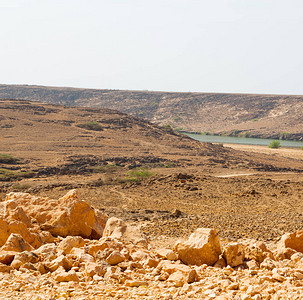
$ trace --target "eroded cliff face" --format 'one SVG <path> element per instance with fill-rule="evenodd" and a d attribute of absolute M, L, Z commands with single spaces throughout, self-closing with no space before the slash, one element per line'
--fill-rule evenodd
<path fill-rule="evenodd" d="M 276 242 L 267 243 L 250 239 L 231 241 L 220 239 L 218 232 L 210 228 L 198 228 L 188 237 L 184 237 L 175 242 L 175 246 L 169 247 L 170 242 L 163 237 L 161 246 L 151 240 L 140 231 L 141 222 L 130 224 L 116 217 L 107 218 L 105 214 L 99 212 L 78 197 L 77 190 L 72 190 L 58 200 L 33 195 L 26 193 L 10 193 L 1 204 L 1 222 L 6 225 L 0 227 L 1 246 L 0 253 L 0 295 L 2 299 L 117 299 L 204 299 L 301 299 L 303 295 L 303 231 L 285 234 Z"/>
<path fill-rule="evenodd" d="M 11 99 L 23 99 L 48 103 L 65 105 L 107 108 L 113 109 L 163 125 L 169 124 L 175 128 L 193 132 L 208 132 L 214 134 L 234 135 L 268 138 L 294 139 L 303 139 L 303 126 L 301 121 L 303 116 L 303 96 L 287 95 L 266 95 L 215 93 L 176 93 L 141 91 L 99 90 L 17 85 L 0 85 L 0 98 Z"/>

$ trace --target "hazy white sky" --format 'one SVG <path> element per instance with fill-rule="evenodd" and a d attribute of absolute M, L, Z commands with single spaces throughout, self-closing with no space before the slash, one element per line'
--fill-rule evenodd
<path fill-rule="evenodd" d="M 303 0 L 138 0 L 0 0 L 0 83 L 33 84 L 95 88 L 118 89 L 180 91 L 270 93 L 303 94 Z"/>

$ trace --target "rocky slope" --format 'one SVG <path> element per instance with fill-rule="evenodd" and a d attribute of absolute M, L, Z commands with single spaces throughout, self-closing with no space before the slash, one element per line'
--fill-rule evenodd
<path fill-rule="evenodd" d="M 18 163 L 6 163 L 6 167 L 13 176 L 18 169 L 25 176 L 27 170 L 37 175 L 44 175 L 85 174 L 102 172 L 109 165 L 130 169 L 138 167 L 144 167 L 198 166 L 202 169 L 218 167 L 234 167 L 251 168 L 256 170 L 283 171 L 301 171 L 303 167 L 303 161 L 260 154 L 249 154 L 220 146 L 199 142 L 182 135 L 150 123 L 142 119 L 129 116 L 113 110 L 59 106 L 34 102 L 15 100 L 0 100 L 0 123 L 1 143 L 0 154 L 8 154 L 24 159 Z"/>
<path fill-rule="evenodd" d="M 161 125 L 169 124 L 173 127 L 188 131 L 230 135 L 234 135 L 269 138 L 294 139 L 303 139 L 303 126 L 301 121 L 303 117 L 303 96 L 277 95 L 224 94 L 208 93 L 178 93 L 158 92 L 80 89 L 35 86 L 15 85 L 0 85 L 0 98 L 6 98 L 23 99 L 58 104 L 106 108 L 115 109 L 133 116 L 140 117 Z"/>
<path fill-rule="evenodd" d="M 277 243 L 264 243 L 259 241 L 244 239 L 234 242 L 221 239 L 215 229 L 199 228 L 191 235 L 175 242 L 175 247 L 169 247 L 167 241 L 160 245 L 151 241 L 144 234 L 140 233 L 140 223 L 131 225 L 115 217 L 110 218 L 91 207 L 84 201 L 79 199 L 77 191 L 72 190 L 58 200 L 22 193 L 9 193 L 1 204 L 0 222 L 7 224 L 0 227 L 0 299 L 192 299 L 303 299 L 303 231 L 284 234 Z"/>

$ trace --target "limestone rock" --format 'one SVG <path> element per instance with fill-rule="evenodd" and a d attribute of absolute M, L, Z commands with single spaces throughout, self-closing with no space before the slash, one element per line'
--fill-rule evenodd
<path fill-rule="evenodd" d="M 124 261 L 125 259 L 124 255 L 123 255 L 118 251 L 114 251 L 106 258 L 106 262 L 111 265 L 116 265 Z"/>
<path fill-rule="evenodd" d="M 186 277 L 185 276 L 182 272 L 178 271 L 173 273 L 168 277 L 167 281 L 170 282 L 172 282 L 173 283 L 175 287 L 181 287 L 186 283 L 187 283 Z"/>
<path fill-rule="evenodd" d="M 31 195 L 27 193 L 9 193 L 6 197 L 6 202 L 14 201 L 17 205 L 17 206 L 22 208 L 26 214 L 30 217 L 32 221 L 38 224 L 42 230 L 48 231 L 55 236 L 81 236 L 85 238 L 100 238 L 103 233 L 103 226 L 105 222 L 106 216 L 99 212 L 97 217 L 95 211 L 87 202 L 80 200 L 76 190 L 71 190 L 63 197 L 57 200 L 53 200 L 46 197 L 40 197 Z M 10 216 L 11 212 L 10 210 L 15 206 L 9 204 L 6 208 L 6 214 Z"/>
<path fill-rule="evenodd" d="M 294 273 L 294 277 L 299 280 L 303 280 L 303 270 L 295 270 Z"/>
<path fill-rule="evenodd" d="M 161 248 L 162 249 L 157 249 L 156 251 L 156 255 L 160 258 L 174 261 L 178 259 L 178 257 L 176 253 L 172 250 L 171 249 Z"/>
<path fill-rule="evenodd" d="M 278 247 L 278 248 L 275 252 L 274 250 L 274 255 L 275 259 L 279 260 L 286 259 L 290 259 L 292 255 L 296 253 L 296 251 L 295 250 L 290 248 Z"/>
<path fill-rule="evenodd" d="M 291 257 L 291 260 L 295 262 L 303 261 L 303 253 L 299 252 L 294 253 Z"/>
<path fill-rule="evenodd" d="M 246 262 L 246 266 L 247 266 L 249 270 L 255 270 L 259 269 L 259 265 L 257 261 L 255 260 L 251 260 Z"/>
<path fill-rule="evenodd" d="M 289 248 L 294 250 L 298 252 L 302 252 L 303 254 L 303 230 L 302 230 L 291 233 L 287 233 L 282 236 L 279 242 L 279 247 L 282 248 Z"/>
<path fill-rule="evenodd" d="M 214 267 L 219 268 L 225 268 L 227 265 L 225 260 L 222 255 L 220 255 L 218 260 L 214 265 Z"/>
<path fill-rule="evenodd" d="M 229 265 L 232 267 L 234 267 L 242 264 L 244 260 L 245 254 L 243 245 L 236 242 L 232 242 L 234 243 L 230 243 L 224 247 L 223 252 L 223 256 L 226 261 L 227 265 Z"/>
<path fill-rule="evenodd" d="M 63 270 L 59 270 L 61 271 L 57 273 L 54 278 L 57 282 L 66 282 L 73 281 L 78 282 L 79 280 L 79 278 L 77 274 L 74 270 L 67 272 Z"/>
<path fill-rule="evenodd" d="M 133 280 L 126 280 L 125 282 L 125 286 L 132 287 L 148 286 L 148 282 L 147 281 Z"/>
<path fill-rule="evenodd" d="M 79 236 L 68 236 L 60 242 L 58 246 L 58 252 L 62 254 L 68 254 L 71 252 L 72 248 L 79 248 L 83 247 L 85 243 L 83 238 Z"/>
<path fill-rule="evenodd" d="M 191 283 L 197 280 L 197 271 L 188 266 L 183 264 L 173 263 L 172 262 L 163 260 L 160 263 L 157 267 L 157 272 L 159 272 L 163 274 L 168 274 L 169 276 L 172 274 L 177 272 L 182 274 L 182 279 L 183 283 L 182 286 L 185 282 L 187 283 Z M 176 275 L 176 277 L 172 277 L 170 281 L 179 281 L 175 278 L 179 278 L 181 277 Z"/>
<path fill-rule="evenodd" d="M 85 253 L 79 253 L 77 256 L 78 261 L 84 263 L 88 263 L 93 262 L 95 261 L 94 257 L 89 254 Z"/>
<path fill-rule="evenodd" d="M 33 251 L 36 254 L 40 257 L 41 257 L 42 260 L 46 261 L 50 261 L 54 260 L 57 256 L 56 249 L 57 251 L 57 247 L 55 243 L 50 243 L 43 245 L 37 249 Z"/>
<path fill-rule="evenodd" d="M 98 251 L 103 251 L 106 249 L 110 248 L 114 248 L 115 249 L 117 245 L 115 242 L 113 242 L 111 238 L 107 237 L 103 237 L 96 243 L 92 244 L 88 246 L 88 253 L 93 256 L 95 257 Z M 119 243 L 118 249 L 121 249 L 120 245 Z"/>
<path fill-rule="evenodd" d="M 37 234 L 31 233 L 25 223 L 15 220 L 7 220 L 3 218 L 0 217 L 0 246 L 4 245 L 9 237 L 12 233 L 21 235 L 26 242 L 30 244 L 34 247 L 36 248 L 42 245 L 41 241 L 39 241 L 39 237 Z"/>
<path fill-rule="evenodd" d="M 53 243 L 55 240 L 55 239 L 50 232 L 46 231 L 40 231 L 39 234 L 40 239 L 43 244 Z M 36 246 L 35 248 L 37 248 Z"/>
<path fill-rule="evenodd" d="M 14 258 L 16 254 L 15 252 L 5 251 L 1 251 L 0 254 L 0 263 L 7 264 L 5 265 L 10 265 Z"/>
<path fill-rule="evenodd" d="M 110 238 L 126 241 L 131 242 L 135 244 L 139 244 L 145 247 L 147 247 L 148 244 L 147 239 L 140 231 L 137 226 L 127 226 L 125 222 L 124 221 L 120 219 L 115 217 L 112 217 L 107 220 L 105 228 L 103 233 L 103 237 L 112 237 Z"/>
<path fill-rule="evenodd" d="M 104 214 L 104 213 L 97 209 L 95 209 L 95 222 L 93 228 L 92 227 L 94 233 L 96 233 L 96 237 L 92 236 L 92 238 L 98 238 L 103 235 L 103 232 L 106 225 L 106 223 L 108 219 L 107 215 Z"/>
<path fill-rule="evenodd" d="M 61 255 L 49 263 L 45 265 L 47 269 L 51 271 L 52 272 L 56 271 L 59 267 L 62 267 L 65 271 L 69 271 L 70 270 L 72 266 L 72 262 L 67 258 L 63 255 Z"/>
<path fill-rule="evenodd" d="M 12 201 L 6 201 L 5 204 L 5 218 L 7 219 L 19 221 L 23 223 L 28 227 L 30 227 L 32 226 L 30 217 L 25 213 L 24 209 L 17 204 L 16 201 L 10 200 Z"/>
<path fill-rule="evenodd" d="M 9 273 L 12 269 L 12 267 L 2 263 L 0 263 L 0 273 Z"/>
<path fill-rule="evenodd" d="M 88 263 L 85 265 L 85 269 L 87 276 L 92 277 L 95 275 L 102 276 L 106 273 L 106 271 L 104 267 L 99 264 L 95 263 Z"/>
<path fill-rule="evenodd" d="M 20 234 L 18 234 L 12 233 L 9 237 L 4 245 L 3 245 L 1 249 L 5 251 L 11 251 L 18 252 L 29 251 L 33 250 L 32 246 L 26 242 Z"/>
<path fill-rule="evenodd" d="M 158 266 L 159 262 L 159 260 L 158 259 L 150 258 L 151 257 L 147 258 L 144 262 L 144 266 L 147 267 L 152 268 L 156 268 Z"/>
<path fill-rule="evenodd" d="M 186 264 L 195 265 L 199 266 L 203 264 L 212 265 L 218 260 L 221 253 L 220 243 L 218 234 L 216 230 L 207 228 L 199 228 L 192 234 L 191 234 L 188 240 L 182 243 L 182 242 L 176 244 L 175 249 L 178 254 L 179 258 Z"/>
<path fill-rule="evenodd" d="M 274 270 L 272 269 L 276 268 L 276 264 L 275 261 L 271 260 L 273 259 L 267 258 L 260 264 L 260 268 L 268 269 L 269 270 Z"/>
<path fill-rule="evenodd" d="M 33 252 L 27 251 L 23 251 L 25 252 L 17 253 L 14 258 L 14 259 L 11 264 L 11 265 L 14 269 L 18 269 L 26 263 L 37 263 L 39 259 L 39 257 Z"/>
<path fill-rule="evenodd" d="M 245 259 L 248 260 L 254 260 L 259 263 L 262 263 L 265 258 L 268 257 L 273 258 L 273 254 L 272 253 L 266 246 L 263 242 L 251 240 L 246 240 L 245 242 L 244 240 L 245 252 Z"/>
<path fill-rule="evenodd" d="M 148 252 L 146 251 L 144 251 L 140 249 L 136 251 L 135 250 L 132 254 L 131 252 L 131 257 L 133 261 L 140 261 L 148 258 L 149 256 Z"/>

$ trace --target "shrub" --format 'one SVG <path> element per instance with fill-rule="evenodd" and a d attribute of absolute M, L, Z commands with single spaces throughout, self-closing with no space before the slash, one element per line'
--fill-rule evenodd
<path fill-rule="evenodd" d="M 89 130 L 98 131 L 103 131 L 103 128 L 99 123 L 95 122 L 88 122 L 84 123 L 76 125 L 78 127 Z"/>
<path fill-rule="evenodd" d="M 0 181 L 7 181 L 20 180 L 23 178 L 31 178 L 35 176 L 35 174 L 34 172 L 26 171 L 20 171 L 18 172 L 4 168 L 0 168 Z"/>
<path fill-rule="evenodd" d="M 120 170 L 120 166 L 118 166 L 115 164 L 108 164 L 106 165 L 101 165 L 94 167 L 94 169 L 96 172 L 107 173 L 112 173 L 118 170 L 119 168 Z"/>
<path fill-rule="evenodd" d="M 147 178 L 151 177 L 154 174 L 147 169 L 133 169 L 135 170 L 128 171 L 127 180 L 133 182 L 138 182 L 142 181 Z"/>
<path fill-rule="evenodd" d="M 289 139 L 289 138 L 291 135 L 291 133 L 287 132 L 283 132 L 281 133 L 280 134 L 280 138 L 283 140 Z"/>
<path fill-rule="evenodd" d="M 175 163 L 171 162 L 169 162 L 165 164 L 164 167 L 167 168 L 171 168 L 175 167 Z"/>
<path fill-rule="evenodd" d="M 281 146 L 280 141 L 276 140 L 275 140 L 271 142 L 268 147 L 271 148 L 280 148 Z"/>
<path fill-rule="evenodd" d="M 31 189 L 31 185 L 29 184 L 16 184 L 12 186 L 12 191 L 15 192 L 24 192 L 28 190 L 30 187 Z"/>
<path fill-rule="evenodd" d="M 19 162 L 19 159 L 7 154 L 0 154 L 0 163 L 7 164 L 15 164 Z"/>

